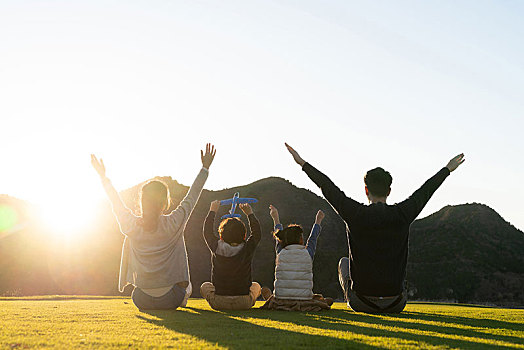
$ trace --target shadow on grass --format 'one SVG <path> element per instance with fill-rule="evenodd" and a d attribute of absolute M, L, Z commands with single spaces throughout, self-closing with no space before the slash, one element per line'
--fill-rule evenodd
<path fill-rule="evenodd" d="M 458 316 L 449 316 L 429 313 L 415 312 L 405 312 L 401 314 L 375 315 L 354 312 L 349 310 L 331 310 L 323 313 L 308 313 L 305 318 L 294 317 L 292 313 L 276 312 L 271 312 L 267 314 L 256 313 L 248 317 L 284 322 L 291 322 L 297 325 L 323 329 L 329 329 L 337 331 L 346 331 L 370 337 L 391 337 L 413 342 L 420 342 L 436 346 L 446 346 L 462 348 L 481 348 L 524 347 L 524 338 L 505 334 L 492 334 L 484 332 L 479 328 L 498 329 L 503 333 L 514 331 L 524 331 L 524 325 L 514 323 L 489 319 L 485 320 Z M 439 324 L 431 324 L 435 321 Z"/>
<path fill-rule="evenodd" d="M 300 313 L 254 309 L 247 311 L 218 312 L 193 308 L 183 308 L 176 311 L 151 311 L 145 312 L 155 318 L 136 316 L 142 319 L 160 326 L 193 336 L 211 343 L 231 348 L 262 347 L 279 347 L 294 348 L 298 347 L 325 348 L 358 348 L 362 349 L 392 347 L 392 341 L 400 341 L 404 343 L 463 348 L 482 348 L 523 347 L 524 338 L 505 334 L 491 334 L 483 332 L 481 328 L 499 329 L 501 333 L 523 330 L 523 326 L 516 323 L 487 319 L 483 319 L 418 312 L 407 312 L 397 315 L 371 315 L 338 309 L 316 313 Z M 306 334 L 298 330 L 278 329 L 278 323 L 284 322 L 301 327 L 308 327 L 310 331 L 326 332 L 326 334 Z M 336 336 L 343 336 L 344 332 L 350 332 L 353 340 L 341 339 Z M 373 341 L 376 346 L 366 344 Z M 254 324 L 252 319 L 258 320 Z"/>
<path fill-rule="evenodd" d="M 427 313 L 412 311 L 406 311 L 396 317 L 425 320 L 429 321 L 453 323 L 466 326 L 509 330 L 520 331 L 524 331 L 524 325 L 522 324 L 505 321 L 491 319 L 466 317 L 462 316 Z"/>
<path fill-rule="evenodd" d="M 524 308 L 524 307 L 516 306 L 503 306 L 505 305 L 499 306 L 495 305 L 473 304 L 457 303 L 435 302 L 419 301 L 415 301 L 409 300 L 409 304 L 414 305 L 434 305 L 438 303 L 438 305 L 451 306 L 456 306 L 472 308 L 498 309 L 520 309 Z"/>
<path fill-rule="evenodd" d="M 349 348 L 368 349 L 374 349 L 375 347 L 360 342 L 318 335 L 312 335 L 262 326 L 236 319 L 231 317 L 250 317 L 254 314 L 267 313 L 262 310 L 255 309 L 248 311 L 240 311 L 227 313 L 193 308 L 182 308 L 175 311 L 142 311 L 155 318 L 149 318 L 137 314 L 138 318 L 174 331 L 194 336 L 209 343 L 233 349 L 260 348 L 304 348 L 308 347 L 315 348 L 324 348 L 345 349 Z"/>

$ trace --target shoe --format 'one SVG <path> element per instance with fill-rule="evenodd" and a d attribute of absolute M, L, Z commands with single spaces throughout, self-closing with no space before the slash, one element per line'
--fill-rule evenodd
<path fill-rule="evenodd" d="M 186 307 L 187 305 L 188 300 L 192 293 L 192 285 L 190 281 L 187 288 L 186 286 L 186 294 L 180 306 L 178 307 Z"/>
<path fill-rule="evenodd" d="M 271 290 L 267 287 L 262 287 L 261 292 L 261 294 L 264 300 L 268 300 L 271 296 L 272 294 Z"/>
<path fill-rule="evenodd" d="M 328 306 L 332 306 L 334 301 L 333 299 L 329 297 L 325 297 L 324 299 Z"/>

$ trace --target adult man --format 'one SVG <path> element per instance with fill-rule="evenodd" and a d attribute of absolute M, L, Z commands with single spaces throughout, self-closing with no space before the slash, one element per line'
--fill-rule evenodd
<path fill-rule="evenodd" d="M 409 227 L 422 210 L 433 194 L 449 174 L 465 161 L 464 154 L 459 155 L 450 160 L 448 164 L 427 181 L 407 199 L 395 205 L 386 204 L 392 181 L 391 175 L 381 167 L 368 171 L 364 179 L 366 194 L 371 204 L 364 205 L 348 197 L 325 175 L 303 160 L 295 150 L 286 143 L 286 147 L 303 170 L 316 185 L 320 187 L 324 196 L 346 223 L 349 249 L 349 258 L 342 258 L 339 263 L 339 278 L 348 305 L 355 311 L 375 313 L 379 312 L 392 313 L 402 312 L 406 304 L 407 298 L 404 286 L 405 282 L 408 250 Z"/>

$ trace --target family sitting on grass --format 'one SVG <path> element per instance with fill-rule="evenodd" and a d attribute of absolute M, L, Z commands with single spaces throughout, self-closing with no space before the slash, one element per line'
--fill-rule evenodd
<path fill-rule="evenodd" d="M 370 204 L 364 205 L 348 197 L 325 175 L 303 160 L 293 148 L 286 144 L 287 149 L 302 169 L 321 190 L 326 199 L 346 223 L 349 251 L 349 257 L 340 258 L 338 269 L 340 282 L 347 303 L 354 311 L 372 313 L 399 313 L 404 309 L 407 299 L 405 284 L 409 231 L 410 226 L 434 193 L 448 175 L 464 162 L 463 153 L 455 157 L 406 200 L 394 205 L 386 204 L 392 181 L 391 175 L 382 168 L 371 169 L 364 178 L 365 190 Z M 317 311 L 330 308 L 333 299 L 313 293 L 313 262 L 324 213 L 319 210 L 310 234 L 305 244 L 301 225 L 282 226 L 277 209 L 272 204 L 269 211 L 274 223 L 276 259 L 274 291 L 251 280 L 251 265 L 255 250 L 261 238 L 261 227 L 249 204 L 239 205 L 249 221 L 249 237 L 244 223 L 237 218 L 227 218 L 220 223 L 217 238 L 213 229 L 219 201 L 213 201 L 204 223 L 203 236 L 212 256 L 211 282 L 204 282 L 199 291 L 212 308 L 218 310 L 242 310 L 252 308 L 261 294 L 266 301 L 261 308 L 280 310 Z M 163 214 L 170 205 L 170 193 L 165 183 L 156 180 L 145 183 L 140 192 L 141 216 L 136 216 L 125 205 L 106 175 L 103 161 L 91 156 L 92 165 L 100 176 L 121 230 L 125 237 L 122 250 L 119 283 L 120 292 L 129 284 L 133 284 L 132 300 L 140 310 L 173 309 L 185 306 L 192 292 L 187 255 L 183 232 L 190 215 L 201 193 L 216 153 L 214 146 L 207 144 L 205 152 L 201 151 L 202 168 L 188 192 L 176 209 L 167 214 Z"/>

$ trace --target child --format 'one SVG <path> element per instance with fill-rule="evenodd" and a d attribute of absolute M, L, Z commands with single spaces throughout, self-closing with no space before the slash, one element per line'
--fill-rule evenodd
<path fill-rule="evenodd" d="M 123 292 L 124 287 L 131 282 L 135 287 L 132 294 L 133 303 L 141 310 L 162 309 L 175 309 L 180 306 L 185 306 L 188 298 L 191 293 L 191 287 L 186 249 L 183 234 L 184 228 L 193 209 L 200 195 L 208 175 L 209 168 L 215 156 L 214 146 L 207 144 L 205 154 L 201 151 L 202 168 L 185 197 L 176 209 L 165 215 L 164 211 L 168 209 L 170 204 L 169 188 L 161 181 L 150 181 L 143 186 L 140 193 L 141 216 L 135 216 L 125 205 L 117 192 L 105 174 L 105 168 L 102 159 L 98 160 L 95 156 L 91 155 L 92 164 L 99 175 L 105 190 L 112 204 L 113 211 L 117 219 L 122 233 L 125 237 L 122 251 L 120 271 L 119 290 Z"/>
<path fill-rule="evenodd" d="M 251 234 L 246 240 L 246 228 L 242 221 L 237 218 L 228 218 L 222 221 L 218 230 L 220 239 L 216 237 L 213 232 L 214 219 L 220 205 L 220 201 L 212 201 L 210 210 L 204 224 L 203 233 L 206 243 L 211 252 L 212 260 L 211 282 L 204 282 L 200 289 L 202 297 L 206 299 L 211 307 L 216 310 L 244 310 L 252 308 L 261 292 L 261 286 L 256 282 L 252 282 L 251 271 L 251 265 L 255 250 L 261 238 L 261 232 L 260 225 L 249 204 L 240 204 L 240 208 L 248 217 Z"/>
<path fill-rule="evenodd" d="M 263 296 L 267 301 L 263 308 L 304 311 L 311 311 L 323 309 L 328 309 L 333 302 L 332 298 L 324 298 L 319 294 L 313 294 L 313 274 L 312 269 L 317 239 L 321 230 L 321 223 L 325 215 L 320 209 L 317 213 L 314 224 L 305 246 L 302 235 L 303 231 L 299 225 L 289 225 L 284 229 L 280 222 L 278 211 L 274 206 L 270 204 L 270 214 L 274 221 L 276 244 L 275 248 L 277 254 L 275 272 L 274 293 L 273 297 L 269 288 L 264 287 L 262 291 Z"/>

